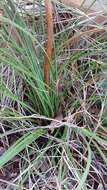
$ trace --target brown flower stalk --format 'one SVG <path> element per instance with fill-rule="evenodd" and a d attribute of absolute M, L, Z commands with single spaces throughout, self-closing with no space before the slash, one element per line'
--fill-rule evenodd
<path fill-rule="evenodd" d="M 49 86 L 49 76 L 50 68 L 50 64 L 52 53 L 52 46 L 53 30 L 53 22 L 52 9 L 52 5 L 51 0 L 45 0 L 45 10 L 46 14 L 47 28 L 47 37 L 48 35 L 47 39 L 46 52 L 46 53 L 44 65 L 44 80 L 46 87 L 47 90 Z"/>

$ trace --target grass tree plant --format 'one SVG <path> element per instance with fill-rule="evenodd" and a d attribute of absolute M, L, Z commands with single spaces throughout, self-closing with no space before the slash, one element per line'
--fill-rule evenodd
<path fill-rule="evenodd" d="M 33 11 L 31 14 L 23 5 L 18 2 L 10 0 L 1 0 L 0 4 L 2 8 L 2 13 L 0 16 L 0 69 L 1 73 L 0 88 L 0 121 L 1 127 L 0 132 L 1 142 L 3 142 L 3 153 L 0 159 L 0 169 L 5 170 L 18 160 L 18 169 L 17 176 L 10 181 L 1 181 L 6 183 L 8 188 L 13 186 L 15 190 L 24 189 L 66 189 L 71 190 L 90 189 L 98 187 L 98 182 L 105 187 L 106 180 L 103 178 L 106 172 L 107 159 L 106 150 L 107 145 L 106 114 L 106 105 L 107 101 L 106 94 L 105 79 L 103 73 L 106 72 L 106 51 L 107 47 L 106 36 L 106 23 L 99 24 L 90 21 L 85 12 L 75 9 L 71 7 L 65 6 L 57 1 L 52 2 L 47 0 L 42 5 L 42 1 L 32 2 Z M 14 137 L 11 143 L 12 136 Z"/>

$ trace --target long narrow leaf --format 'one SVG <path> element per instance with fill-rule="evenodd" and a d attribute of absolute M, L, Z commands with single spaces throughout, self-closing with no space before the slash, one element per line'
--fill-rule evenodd
<path fill-rule="evenodd" d="M 87 142 L 88 154 L 87 163 L 86 168 L 79 183 L 76 189 L 77 190 L 81 190 L 84 186 L 86 180 L 89 173 L 89 171 L 91 164 L 91 150 L 89 145 Z"/>
<path fill-rule="evenodd" d="M 0 167 L 1 169 L 4 165 L 5 164 L 9 161 L 15 156 L 20 153 L 23 149 L 37 139 L 44 134 L 44 130 L 43 129 L 40 129 L 36 130 L 31 133 L 30 132 L 26 134 L 23 136 L 18 140 L 11 146 L 10 147 L 0 158 Z"/>

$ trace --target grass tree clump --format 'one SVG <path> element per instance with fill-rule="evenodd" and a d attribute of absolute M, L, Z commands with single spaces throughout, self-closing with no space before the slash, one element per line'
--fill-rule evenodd
<path fill-rule="evenodd" d="M 85 10 L 74 8 L 63 4 L 59 1 L 40 0 L 29 2 L 25 1 L 1 0 L 0 3 L 1 8 L 0 15 L 0 70 L 1 74 L 0 81 L 0 142 L 1 146 L 0 153 L 0 164 L 1 174 L 0 185 L 3 189 L 7 189 L 11 188 L 15 190 L 24 189 L 47 190 L 51 189 L 60 190 L 69 190 L 73 189 L 80 190 L 96 189 L 100 188 L 105 189 L 107 182 L 107 154 L 106 150 L 107 146 L 107 131 L 106 127 L 107 123 L 106 109 L 107 99 L 106 70 L 107 68 L 106 61 L 106 51 L 107 47 L 106 36 L 106 21 L 97 23 L 94 14 L 94 18 Z M 104 16 L 105 12 L 95 14 Z M 93 0 L 92 6 L 95 4 Z"/>

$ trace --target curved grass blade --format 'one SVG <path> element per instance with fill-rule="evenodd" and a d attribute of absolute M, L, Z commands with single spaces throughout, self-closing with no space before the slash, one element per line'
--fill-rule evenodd
<path fill-rule="evenodd" d="M 84 186 L 86 180 L 89 173 L 89 171 L 91 164 L 91 159 L 92 161 L 91 156 L 91 150 L 89 144 L 86 142 L 88 150 L 88 156 L 86 168 L 79 183 L 76 189 L 77 190 L 81 190 Z"/>
<path fill-rule="evenodd" d="M 12 145 L 10 147 L 0 158 L 0 168 L 1 168 L 9 161 L 15 156 L 20 153 L 23 149 L 37 139 L 45 133 L 46 132 L 42 129 L 39 129 L 32 132 L 32 133 L 30 132 L 24 135 Z"/>
<path fill-rule="evenodd" d="M 107 166 L 107 157 L 103 152 L 100 147 L 99 145 L 98 147 L 98 144 L 94 142 L 93 143 L 95 144 L 96 148 L 104 161 Z"/>

